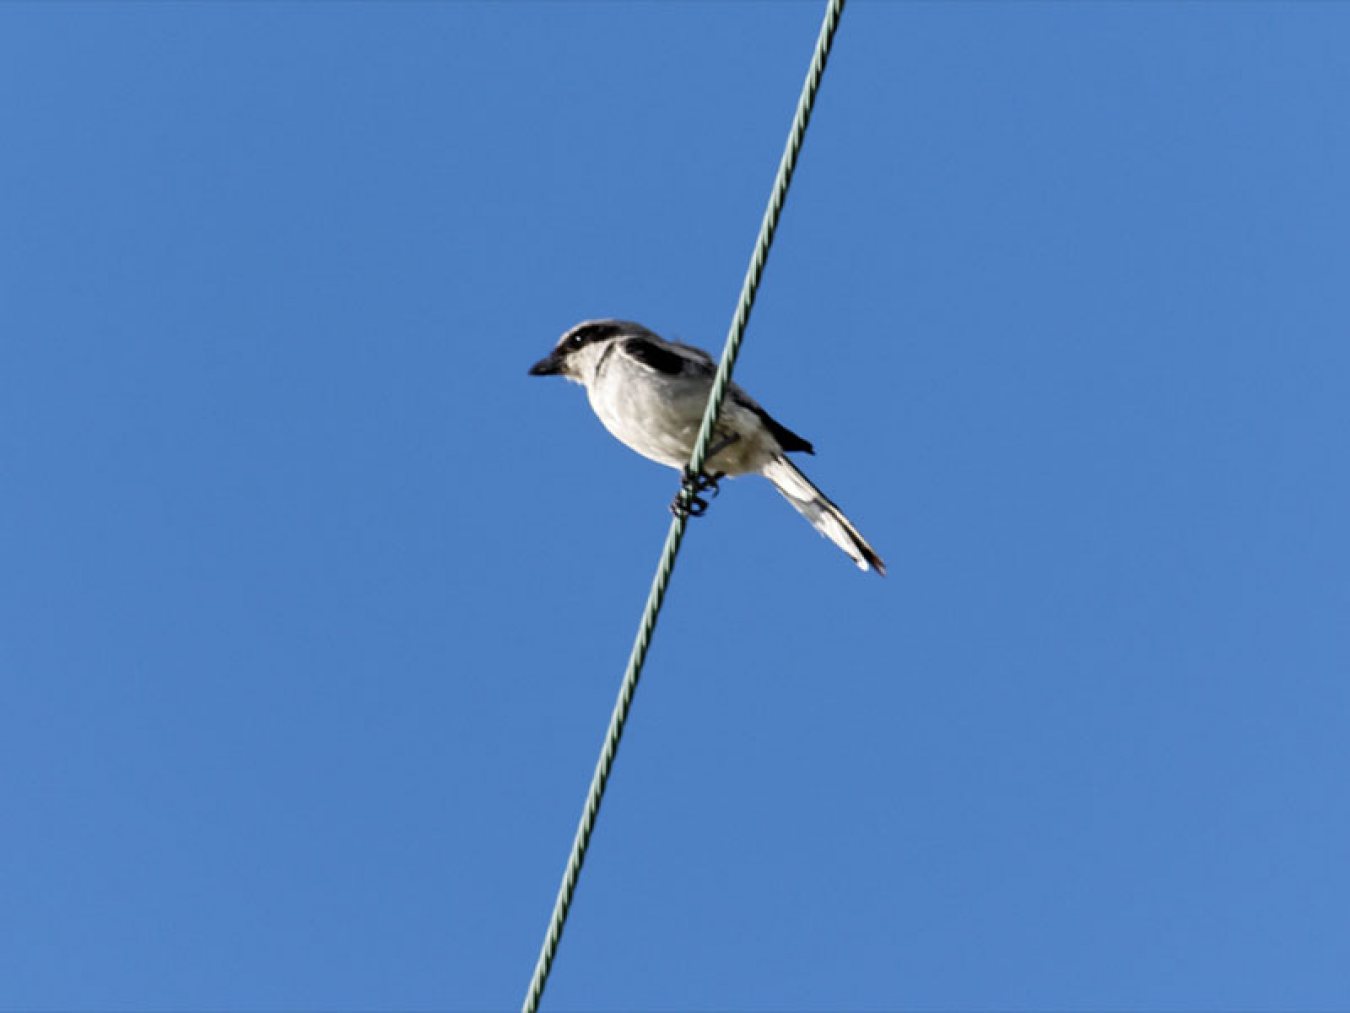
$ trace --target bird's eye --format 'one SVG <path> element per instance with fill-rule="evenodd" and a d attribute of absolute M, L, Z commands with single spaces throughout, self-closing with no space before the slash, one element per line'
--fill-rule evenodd
<path fill-rule="evenodd" d="M 580 346 L 584 343 L 584 339 L 582 333 L 575 333 L 570 339 L 570 345 L 575 348 Z"/>

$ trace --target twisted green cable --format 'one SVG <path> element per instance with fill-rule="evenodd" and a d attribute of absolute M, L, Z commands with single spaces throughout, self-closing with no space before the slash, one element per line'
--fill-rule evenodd
<path fill-rule="evenodd" d="M 671 523 L 592 780 L 535 970 L 523 1006 L 524 1013 L 536 1013 L 562 934 L 614 760 L 688 521 L 684 512 L 677 512 Z M 828 0 L 827 8 L 748 269 L 689 464 L 691 473 L 701 474 L 773 240 L 845 0 Z M 680 494 L 687 505 L 692 494 L 687 488 Z"/>

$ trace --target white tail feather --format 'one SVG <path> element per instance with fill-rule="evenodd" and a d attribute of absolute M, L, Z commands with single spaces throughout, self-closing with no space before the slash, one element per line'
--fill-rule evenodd
<path fill-rule="evenodd" d="M 780 454 L 764 467 L 762 472 L 797 511 L 803 515 L 818 531 L 845 552 L 861 570 L 875 569 L 878 574 L 885 576 L 884 562 L 837 506 L 816 487 L 787 457 Z"/>

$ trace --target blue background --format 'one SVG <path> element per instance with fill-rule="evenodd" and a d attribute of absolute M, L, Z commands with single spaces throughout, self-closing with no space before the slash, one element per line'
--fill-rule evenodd
<path fill-rule="evenodd" d="M 471 1009 L 515 1006 L 523 995 L 668 518 L 676 477 L 610 440 L 573 387 L 524 374 L 566 327 L 587 316 L 631 316 L 667 335 L 720 349 L 820 18 L 818 4 L 7 4 L 0 23 L 0 1007 L 30 1009 Z M 1343 1009 L 1350 1005 L 1350 534 L 1350 56 L 1350 6 L 1339 4 L 856 3 L 847 12 L 736 376 L 820 453 L 801 462 L 876 544 L 892 575 L 861 575 L 756 478 L 732 482 L 687 539 L 545 1003 L 556 1009 Z"/>

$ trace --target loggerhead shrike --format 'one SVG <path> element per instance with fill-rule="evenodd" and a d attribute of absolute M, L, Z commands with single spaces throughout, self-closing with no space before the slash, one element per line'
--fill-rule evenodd
<path fill-rule="evenodd" d="M 665 340 L 638 323 L 609 319 L 585 321 L 566 331 L 549 355 L 529 368 L 530 376 L 560 375 L 585 387 L 593 410 L 610 433 L 630 448 L 651 460 L 682 470 L 686 469 L 702 420 L 716 367 L 712 357 L 698 348 Z M 710 446 L 704 476 L 685 476 L 685 493 L 674 501 L 671 509 L 699 515 L 708 505 L 696 493 L 716 489 L 720 477 L 760 473 L 822 534 L 844 551 L 861 569 L 886 574 L 883 561 L 844 514 L 785 455 L 796 450 L 814 454 L 811 444 L 775 420 L 735 383 L 730 384 Z"/>

